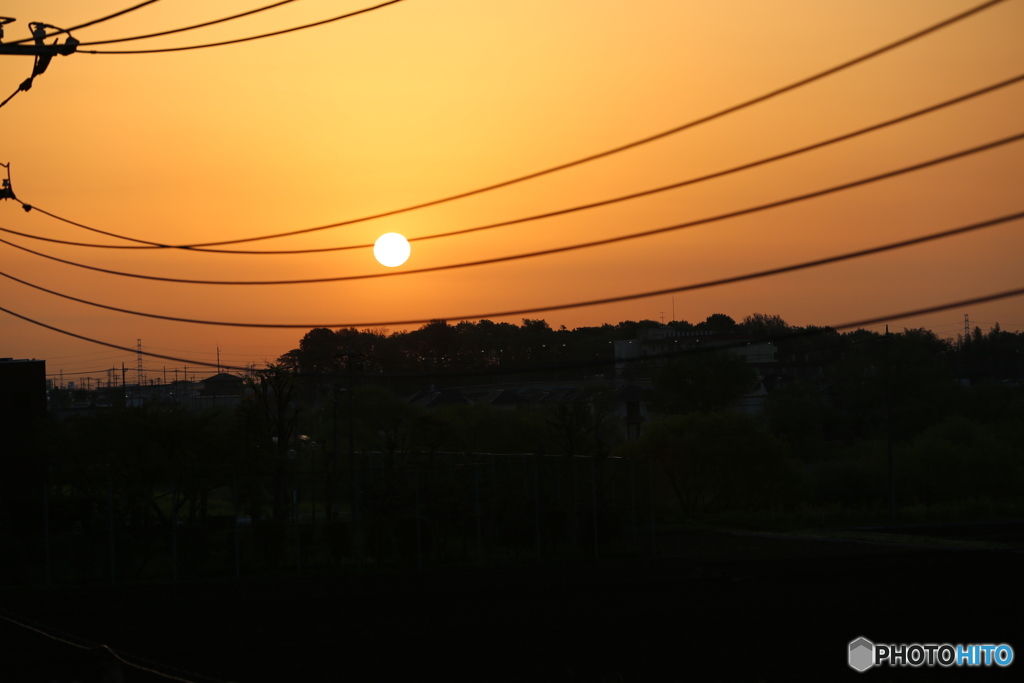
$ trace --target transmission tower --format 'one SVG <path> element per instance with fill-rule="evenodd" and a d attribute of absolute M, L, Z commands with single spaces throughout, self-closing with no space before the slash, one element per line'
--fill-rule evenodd
<path fill-rule="evenodd" d="M 144 385 L 145 381 L 143 363 L 143 355 L 141 339 L 137 339 L 137 384 L 140 388 Z"/>

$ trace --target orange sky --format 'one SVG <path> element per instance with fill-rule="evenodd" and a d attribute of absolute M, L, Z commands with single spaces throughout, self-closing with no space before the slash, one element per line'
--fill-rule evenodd
<path fill-rule="evenodd" d="M 978 4 L 951 0 L 732 2 L 548 0 L 410 0 L 330 25 L 248 43 L 187 52 L 141 55 L 75 55 L 57 58 L 32 88 L 0 110 L 0 162 L 11 162 L 15 190 L 22 200 L 83 224 L 148 240 L 181 243 L 239 238 L 325 224 L 414 204 L 515 177 L 643 138 L 753 97 L 859 55 Z M 1 271 L 45 287 L 102 303 L 172 316 L 251 322 L 337 323 L 459 316 L 643 292 L 759 270 L 902 239 L 1024 210 L 1023 142 L 871 186 L 681 232 L 510 263 L 357 282 L 279 286 L 209 286 L 139 281 L 56 264 L 0 244 Z M 933 35 L 808 87 L 649 145 L 543 178 L 430 209 L 300 237 L 241 245 L 250 248 L 294 248 L 370 242 L 388 230 L 417 236 L 531 215 L 663 185 L 738 165 L 895 117 L 1024 72 L 1024 0 L 1011 0 Z M 722 179 L 616 205 L 470 235 L 415 243 L 407 269 L 532 251 L 670 225 L 813 191 L 1018 133 L 1024 121 L 1024 83 L 853 141 Z M 676 317 L 697 322 L 718 311 L 740 319 L 753 312 L 779 314 L 791 324 L 837 324 L 1021 287 L 1024 223 L 1017 221 L 974 234 L 843 264 L 674 296 Z M 305 329 L 241 329 L 155 321 L 60 300 L 5 279 L 0 282 L 1 306 L 57 327 L 113 343 L 200 360 L 212 360 L 219 344 L 225 362 L 261 362 L 296 346 Z M 370 250 L 287 256 L 117 251 L 54 245 L 13 237 L 10 241 L 66 259 L 122 271 L 186 278 L 253 280 L 323 277 L 378 272 Z M 78 341 L 0 313 L 0 356 L 45 358 L 50 372 L 87 372 L 135 362 L 132 355 Z M 304 0 L 205 30 L 95 49 L 141 49 L 215 42 L 303 24 L 374 4 L 374 0 Z M 192 25 L 266 4 L 271 0 L 165 1 L 74 34 L 83 43 Z M 26 37 L 28 20 L 68 27 L 129 7 L 134 0 L 7 0 L 2 12 L 19 20 L 5 29 L 7 41 Z M 927 326 L 948 337 L 961 330 L 965 312 L 976 322 L 1024 330 L 1024 297 L 893 322 L 894 327 Z M 673 315 L 670 296 L 528 316 L 570 327 Z M 121 243 L 78 229 L 0 201 L 0 227 L 61 239 Z M 13 91 L 31 70 L 31 57 L 0 56 L 0 98 Z M 150 359 L 150 375 L 181 364 Z"/>

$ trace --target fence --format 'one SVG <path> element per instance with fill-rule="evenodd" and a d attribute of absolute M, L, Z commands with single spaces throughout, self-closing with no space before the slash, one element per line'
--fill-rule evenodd
<path fill-rule="evenodd" d="M 302 472 L 288 461 L 275 472 L 176 478 L 159 482 L 94 477 L 44 485 L 37 505 L 42 518 L 15 528 L 2 542 L 10 546 L 3 582 L 55 585 L 186 581 L 264 576 L 326 576 L 351 572 L 412 571 L 450 567 L 539 564 L 657 553 L 657 532 L 653 473 L 650 460 L 603 457 L 469 454 L 420 455 L 365 453 L 354 456 L 347 467 Z"/>

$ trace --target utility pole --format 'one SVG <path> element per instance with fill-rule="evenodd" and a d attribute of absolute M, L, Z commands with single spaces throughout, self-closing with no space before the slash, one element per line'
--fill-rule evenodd
<path fill-rule="evenodd" d="M 35 78 L 45 72 L 53 58 L 58 55 L 66 56 L 75 52 L 80 42 L 68 33 L 67 37 L 63 44 L 58 44 L 55 38 L 53 44 L 47 45 L 45 41 L 48 37 L 47 29 L 53 29 L 62 33 L 68 32 L 58 27 L 39 22 L 28 22 L 33 42 L 29 44 L 16 43 L 12 44 L 2 44 L 3 26 L 15 20 L 7 17 L 0 17 L 0 55 L 10 55 L 31 56 L 35 57 L 31 75 L 21 83 L 16 93 L 30 90 Z"/>

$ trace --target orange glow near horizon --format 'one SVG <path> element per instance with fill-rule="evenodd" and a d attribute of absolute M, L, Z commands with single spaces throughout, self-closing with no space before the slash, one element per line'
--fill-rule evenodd
<path fill-rule="evenodd" d="M 978 4 L 959 0 L 899 0 L 888 3 L 790 1 L 715 3 L 535 0 L 506 3 L 411 0 L 321 27 L 237 45 L 163 54 L 58 56 L 32 86 L 0 110 L 0 162 L 10 163 L 14 190 L 24 202 L 88 226 L 168 245 L 230 240 L 323 225 L 400 208 L 521 176 L 652 135 L 759 95 L 884 45 Z M 454 237 L 414 241 L 423 236 L 563 209 L 708 174 L 871 125 L 1024 73 L 1024 2 L 1011 0 L 897 50 L 785 95 L 627 152 L 495 191 L 416 211 L 292 237 L 233 245 L 241 249 L 297 249 L 373 243 L 382 233 L 398 232 L 413 240 L 414 259 L 394 272 L 548 249 L 686 222 L 852 181 L 1024 131 L 1024 84 L 1018 84 L 918 119 L 803 155 L 707 182 L 604 207 Z M 162 315 L 228 321 L 325 324 L 460 316 L 594 299 L 685 285 L 852 251 L 1024 210 L 1024 141 L 950 163 L 801 203 L 662 235 L 530 259 L 429 273 L 332 283 L 262 286 L 210 286 L 129 279 L 59 264 L 0 244 L 4 273 L 83 299 Z M 777 314 L 793 325 L 829 325 L 934 305 L 1023 286 L 1024 221 L 833 266 L 671 296 L 527 315 L 571 327 L 672 316 L 698 323 L 717 311 L 739 319 L 756 312 Z M 305 329 L 262 330 L 159 321 L 87 307 L 0 278 L 0 305 L 49 325 L 120 345 L 210 362 L 219 346 L 227 364 L 271 360 L 297 345 Z M 158 276 L 213 280 L 283 280 L 381 273 L 370 248 L 299 255 L 241 255 L 172 250 L 106 250 L 41 242 L 3 233 L 0 239 L 99 268 Z M 134 363 L 134 358 L 0 314 L 0 356 L 47 358 L 47 372 L 84 372 Z M 94 49 L 144 49 L 216 42 L 300 25 L 375 4 L 372 0 L 308 0 L 207 29 Z M 83 43 L 182 27 L 265 5 L 245 0 L 208 3 L 192 0 L 150 6 L 74 34 Z M 29 20 L 68 27 L 126 8 L 125 0 L 8 0 L 6 41 L 24 38 Z M 966 313 L 984 328 L 1024 329 L 1024 296 L 893 322 L 894 329 L 924 326 L 955 337 Z M 71 241 L 126 244 L 6 202 L 0 202 L 0 228 Z M 0 55 L 0 99 L 16 89 L 32 70 L 31 57 Z M 147 359 L 149 373 L 181 364 Z"/>

